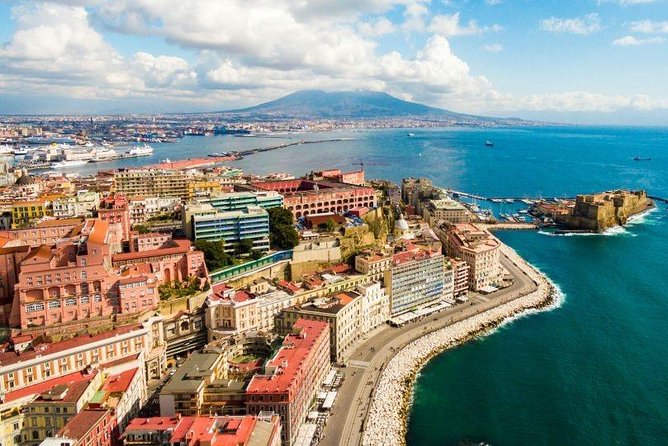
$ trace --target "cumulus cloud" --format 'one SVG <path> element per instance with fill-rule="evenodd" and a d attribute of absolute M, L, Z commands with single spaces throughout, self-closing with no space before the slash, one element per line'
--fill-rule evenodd
<path fill-rule="evenodd" d="M 638 21 L 630 22 L 628 25 L 630 31 L 636 33 L 651 34 L 668 33 L 668 21 L 664 21 L 658 22 L 647 20 Z"/>
<path fill-rule="evenodd" d="M 430 32 L 438 34 L 447 37 L 474 35 L 478 35 L 490 31 L 498 31 L 503 30 L 501 26 L 496 24 L 491 26 L 484 27 L 480 27 L 475 20 L 470 20 L 466 25 L 462 26 L 460 23 L 460 13 L 456 13 L 451 15 L 438 15 L 434 16 L 428 28 Z"/>
<path fill-rule="evenodd" d="M 359 25 L 359 29 L 362 34 L 373 36 L 378 36 L 392 33 L 395 31 L 395 27 L 393 23 L 385 17 L 382 17 L 372 22 L 364 22 Z"/>
<path fill-rule="evenodd" d="M 620 46 L 636 46 L 652 44 L 659 44 L 665 42 L 665 38 L 661 37 L 642 38 L 638 38 L 628 35 L 621 38 L 617 39 L 613 41 L 613 45 Z"/>
<path fill-rule="evenodd" d="M 581 35 L 589 35 L 597 32 L 602 29 L 600 18 L 595 12 L 582 17 L 570 18 L 564 18 L 552 17 L 542 20 L 540 24 L 540 28 L 545 31 L 557 33 L 569 33 Z"/>

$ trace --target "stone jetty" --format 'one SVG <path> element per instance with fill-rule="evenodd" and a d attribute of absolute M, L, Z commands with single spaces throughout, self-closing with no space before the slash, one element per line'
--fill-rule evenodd
<path fill-rule="evenodd" d="M 501 245 L 502 253 L 538 285 L 535 291 L 520 296 L 504 304 L 456 323 L 430 333 L 412 342 L 398 352 L 388 363 L 383 371 L 373 395 L 369 412 L 365 423 L 362 444 L 370 446 L 383 445 L 405 445 L 407 418 L 409 414 L 414 381 L 419 370 L 432 357 L 441 352 L 482 334 L 487 333 L 510 318 L 517 317 L 529 311 L 544 309 L 558 304 L 556 287 L 541 273 L 526 262 L 512 249 L 506 245 Z"/>

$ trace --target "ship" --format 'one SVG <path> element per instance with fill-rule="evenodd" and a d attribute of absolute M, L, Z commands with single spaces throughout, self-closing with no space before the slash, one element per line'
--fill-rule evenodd
<path fill-rule="evenodd" d="M 91 161 L 96 162 L 109 161 L 117 158 L 118 154 L 115 150 L 106 148 L 105 148 L 95 150 L 95 155 Z"/>
<path fill-rule="evenodd" d="M 27 148 L 23 147 L 21 147 L 13 150 L 13 154 L 16 156 L 24 156 L 28 154 L 28 152 Z"/>
<path fill-rule="evenodd" d="M 494 143 L 490 140 L 486 140 L 485 142 L 485 146 L 488 147 L 494 147 Z"/>
<path fill-rule="evenodd" d="M 131 149 L 127 154 L 131 157 L 149 156 L 153 154 L 153 148 L 147 144 L 142 145 L 144 146 L 136 146 Z"/>
<path fill-rule="evenodd" d="M 79 166 L 87 164 L 90 160 L 67 160 L 65 161 L 61 161 L 52 163 L 51 166 L 53 168 L 66 168 Z"/>
<path fill-rule="evenodd" d="M 653 159 L 651 158 L 642 158 L 639 155 L 635 157 L 632 159 L 635 161 L 649 161 Z"/>
<path fill-rule="evenodd" d="M 5 144 L 1 145 L 0 146 L 0 155 L 12 155 L 14 152 L 14 150 L 12 146 Z"/>

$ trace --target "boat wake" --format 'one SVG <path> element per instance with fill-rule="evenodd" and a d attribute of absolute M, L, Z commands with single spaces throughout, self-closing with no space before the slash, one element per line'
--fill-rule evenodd
<path fill-rule="evenodd" d="M 554 237 L 579 237 L 586 236 L 584 237 L 617 236 L 622 236 L 635 237 L 638 235 L 629 231 L 623 226 L 618 226 L 616 227 L 610 228 L 601 233 L 558 233 L 549 231 L 539 230 L 537 234 Z"/>

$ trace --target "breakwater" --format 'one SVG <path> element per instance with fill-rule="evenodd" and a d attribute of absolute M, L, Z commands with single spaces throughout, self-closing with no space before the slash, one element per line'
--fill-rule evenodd
<path fill-rule="evenodd" d="M 406 425 L 410 407 L 413 384 L 419 371 L 426 362 L 439 353 L 481 335 L 488 333 L 512 318 L 521 316 L 527 312 L 546 309 L 559 304 L 557 289 L 546 277 L 520 257 L 516 252 L 506 245 L 501 246 L 502 253 L 529 277 L 538 286 L 535 290 L 519 296 L 504 304 L 428 334 L 412 342 L 398 352 L 388 363 L 383 371 L 373 394 L 370 408 L 365 425 L 361 444 L 372 446 L 386 444 L 401 445 L 405 444 Z"/>

